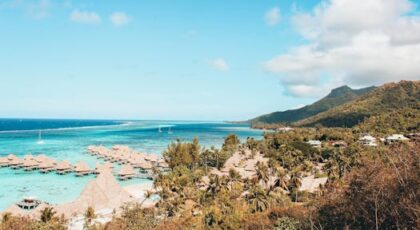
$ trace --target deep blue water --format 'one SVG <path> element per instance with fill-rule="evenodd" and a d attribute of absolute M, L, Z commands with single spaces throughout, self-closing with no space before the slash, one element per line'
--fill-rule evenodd
<path fill-rule="evenodd" d="M 65 119 L 6 119 L 2 118 L 4 119 L 0 119 L 0 131 L 6 131 L 29 130 L 51 129 L 64 128 L 69 128 L 80 127 L 95 126 L 114 125 L 124 123 L 120 121 L 104 120 L 87 120 Z"/>

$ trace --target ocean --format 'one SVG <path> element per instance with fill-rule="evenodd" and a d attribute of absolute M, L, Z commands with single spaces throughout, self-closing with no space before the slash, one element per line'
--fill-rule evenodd
<path fill-rule="evenodd" d="M 248 126 L 243 124 L 233 124 L 221 122 L 171 121 L 133 121 L 101 120 L 69 120 L 47 119 L 0 119 L 0 158 L 12 153 L 22 158 L 26 154 L 38 155 L 43 154 L 57 160 L 68 160 L 74 164 L 82 160 L 87 162 L 92 169 L 96 166 L 97 159 L 87 154 L 86 150 L 89 145 L 102 145 L 109 147 L 119 144 L 128 146 L 134 149 L 148 153 L 161 154 L 170 143 L 179 139 L 183 141 L 191 141 L 195 136 L 199 138 L 201 145 L 205 147 L 220 147 L 225 137 L 230 134 L 236 134 L 242 141 L 249 137 L 262 138 L 262 131 L 252 129 Z M 94 176 L 76 177 L 72 174 L 64 175 L 58 175 L 54 173 L 42 174 L 37 171 L 28 172 L 6 168 L 0 168 L 0 211 L 27 196 L 35 197 L 52 204 L 58 204 L 75 200 L 89 180 L 93 180 Z M 142 179 L 134 179 L 129 181 L 119 182 L 123 185 L 137 184 L 147 182 Z"/>

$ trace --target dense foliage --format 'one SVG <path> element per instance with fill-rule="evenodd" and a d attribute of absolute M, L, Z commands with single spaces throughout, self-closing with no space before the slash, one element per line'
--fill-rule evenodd
<path fill-rule="evenodd" d="M 372 116 L 382 116 L 382 118 L 392 115 L 397 117 L 404 116 L 409 109 L 414 114 L 411 116 L 419 117 L 420 101 L 420 81 L 402 81 L 399 83 L 393 83 L 387 84 L 363 95 L 355 100 L 308 118 L 298 121 L 293 125 L 302 126 L 313 126 L 317 124 L 328 127 L 352 127 L 362 122 Z M 369 119 L 367 122 L 378 126 L 382 125 L 386 126 L 386 122 L 379 123 Z M 416 126 L 418 124 L 410 124 Z"/>
<path fill-rule="evenodd" d="M 320 113 L 328 110 L 335 107 L 354 100 L 360 96 L 376 88 L 374 87 L 370 87 L 356 90 L 352 89 L 347 86 L 343 86 L 332 90 L 327 96 L 316 102 L 310 105 L 297 109 L 289 110 L 281 112 L 276 112 L 269 114 L 261 116 L 251 120 L 254 126 L 277 123 L 290 123 L 313 116 Z"/>

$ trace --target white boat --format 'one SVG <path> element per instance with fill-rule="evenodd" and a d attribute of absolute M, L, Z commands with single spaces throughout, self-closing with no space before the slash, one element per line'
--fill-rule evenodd
<path fill-rule="evenodd" d="M 45 143 L 42 139 L 42 131 L 40 130 L 39 132 L 37 144 L 44 144 Z"/>

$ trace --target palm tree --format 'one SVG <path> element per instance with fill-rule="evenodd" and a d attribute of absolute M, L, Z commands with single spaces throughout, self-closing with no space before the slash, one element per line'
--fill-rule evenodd
<path fill-rule="evenodd" d="M 145 196 L 143 200 L 140 204 L 140 207 L 142 207 L 144 202 L 151 197 L 154 193 L 148 190 L 145 192 Z"/>
<path fill-rule="evenodd" d="M 84 214 L 85 222 L 84 226 L 85 228 L 89 228 L 90 224 L 91 226 L 92 220 L 96 218 L 96 216 L 94 208 L 93 208 L 89 206 L 86 210 Z"/>
<path fill-rule="evenodd" d="M 264 182 L 264 186 L 266 187 L 269 180 L 269 170 L 266 164 L 258 161 L 256 164 L 256 172 L 258 180 L 258 181 L 262 181 Z"/>
<path fill-rule="evenodd" d="M 228 177 L 230 182 L 235 182 L 240 180 L 241 179 L 241 175 L 234 169 L 230 169 L 229 172 L 229 177 Z"/>
<path fill-rule="evenodd" d="M 323 168 L 327 174 L 329 179 L 334 180 L 338 177 L 337 172 L 338 171 L 337 168 L 338 168 L 337 163 L 335 160 L 331 159 L 323 166 Z"/>
<path fill-rule="evenodd" d="M 12 214 L 8 212 L 7 212 L 3 214 L 1 222 L 5 223 L 9 221 L 12 216 Z"/>
<path fill-rule="evenodd" d="M 301 185 L 302 185 L 300 173 L 296 172 L 292 174 L 289 182 L 290 190 L 295 192 L 296 198 L 296 203 L 298 200 L 298 192 Z"/>
<path fill-rule="evenodd" d="M 47 207 L 42 210 L 41 211 L 41 216 L 40 218 L 43 223 L 47 223 L 48 222 L 53 218 L 56 213 L 52 207 Z"/>
<path fill-rule="evenodd" d="M 217 193 L 221 190 L 221 178 L 217 175 L 211 175 L 209 184 L 206 191 L 206 194 L 214 198 Z"/>
<path fill-rule="evenodd" d="M 270 190 L 271 192 L 274 188 L 279 187 L 287 191 L 289 190 L 288 187 L 287 179 L 287 175 L 284 169 L 277 167 L 275 168 L 274 169 L 274 173 L 276 177 L 275 181 L 274 182 L 273 186 L 271 186 Z"/>
<path fill-rule="evenodd" d="M 247 194 L 245 198 L 249 205 L 250 203 L 251 207 L 251 211 L 254 212 L 261 212 L 267 210 L 269 205 L 268 198 L 268 197 L 266 193 L 263 188 L 262 188 L 258 185 L 256 185 L 251 188 L 248 194 Z"/>

